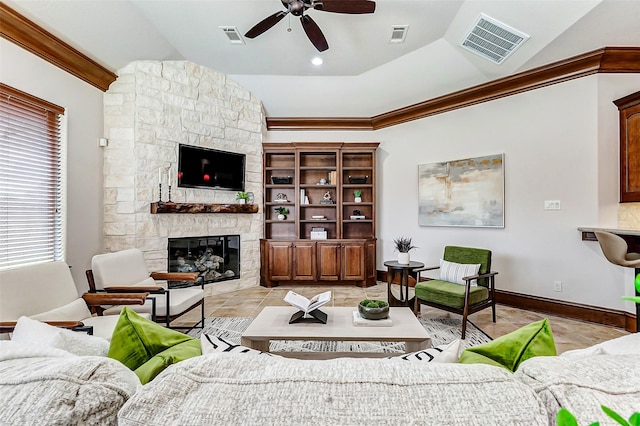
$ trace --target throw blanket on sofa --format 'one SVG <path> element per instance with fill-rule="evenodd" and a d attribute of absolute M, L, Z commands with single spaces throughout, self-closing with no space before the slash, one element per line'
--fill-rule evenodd
<path fill-rule="evenodd" d="M 117 361 L 103 357 L 80 357 L 69 354 L 65 356 L 54 349 L 55 356 L 45 356 L 38 347 L 31 351 L 20 346 L 4 342 L 1 348 L 3 359 L 0 363 L 0 393 L 2 400 L 0 407 L 0 425 L 115 425 L 117 421 L 117 413 L 120 408 L 141 386 L 135 374 Z"/>
<path fill-rule="evenodd" d="M 260 424 L 265 425 L 395 425 L 402 424 L 439 425 L 448 424 L 471 425 L 548 425 L 546 412 L 532 390 L 514 379 L 511 373 L 496 367 L 481 365 L 414 363 L 389 359 L 343 358 L 320 361 L 313 361 L 264 356 L 220 353 L 193 358 L 171 366 L 127 402 L 118 415 L 120 425 L 238 425 Z"/>

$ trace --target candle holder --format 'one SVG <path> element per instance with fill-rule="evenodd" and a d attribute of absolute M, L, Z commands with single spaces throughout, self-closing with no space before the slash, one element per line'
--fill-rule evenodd
<path fill-rule="evenodd" d="M 172 187 L 169 183 L 168 188 L 168 198 L 167 203 L 172 203 L 171 196 L 171 187 Z"/>
<path fill-rule="evenodd" d="M 157 184 L 159 185 L 159 197 L 158 204 L 162 204 L 162 183 Z"/>

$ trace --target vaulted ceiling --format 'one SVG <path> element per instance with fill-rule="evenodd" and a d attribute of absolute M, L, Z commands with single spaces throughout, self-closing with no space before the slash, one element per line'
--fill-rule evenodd
<path fill-rule="evenodd" d="M 372 116 L 606 46 L 640 46 L 640 0 L 377 0 L 374 14 L 350 15 L 314 10 L 307 11 L 323 31 L 329 45 L 328 51 L 319 53 L 308 40 L 297 17 L 289 15 L 256 39 L 244 39 L 244 44 L 232 44 L 220 27 L 235 27 L 241 35 L 265 17 L 284 9 L 280 0 L 19 0 L 4 3 L 107 68 L 115 72 L 134 60 L 188 60 L 226 73 L 261 99 L 269 116 L 294 117 L 347 117 Z M 481 13 L 530 36 L 523 45 L 499 65 L 461 48 L 460 43 Z M 392 28 L 399 25 L 409 25 L 404 43 L 390 43 Z M 325 62 L 320 66 L 312 65 L 311 59 L 318 56 Z"/>

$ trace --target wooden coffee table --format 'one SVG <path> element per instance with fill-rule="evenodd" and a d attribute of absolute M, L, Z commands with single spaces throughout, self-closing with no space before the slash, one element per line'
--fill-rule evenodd
<path fill-rule="evenodd" d="M 269 344 L 271 340 L 303 340 L 326 341 L 372 341 L 405 342 L 405 352 L 413 352 L 430 347 L 430 338 L 426 331 L 408 307 L 391 307 L 389 315 L 393 322 L 392 327 L 366 327 L 353 325 L 353 311 L 358 308 L 352 307 L 324 307 L 320 309 L 328 315 L 327 324 L 313 323 L 303 323 L 289 324 L 289 319 L 298 309 L 291 307 L 265 307 L 242 334 L 241 341 L 242 345 L 265 352 L 269 352 Z M 325 359 L 345 356 L 354 357 L 388 357 L 391 353 L 369 352 L 278 352 L 279 355 L 299 358 L 318 359 Z"/>

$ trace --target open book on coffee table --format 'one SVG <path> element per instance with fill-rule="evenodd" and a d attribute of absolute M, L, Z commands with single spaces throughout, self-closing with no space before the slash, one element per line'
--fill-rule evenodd
<path fill-rule="evenodd" d="M 283 300 L 301 311 L 295 313 L 290 319 L 289 323 L 306 322 L 320 322 L 326 325 L 327 318 L 327 314 L 317 309 L 319 308 L 327 303 L 331 300 L 331 291 L 327 291 L 314 296 L 310 299 L 292 291 L 289 291 Z"/>

